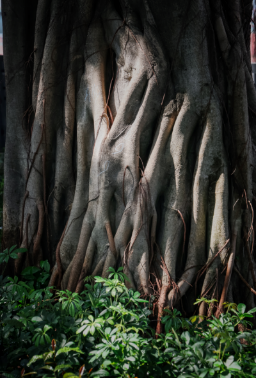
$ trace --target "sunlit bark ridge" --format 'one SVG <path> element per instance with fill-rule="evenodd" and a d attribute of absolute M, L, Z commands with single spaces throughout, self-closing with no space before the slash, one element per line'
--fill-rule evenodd
<path fill-rule="evenodd" d="M 40 0 L 33 5 L 27 0 L 25 9 L 15 0 L 3 0 L 5 44 L 4 51 L 7 80 L 7 133 L 5 167 L 4 238 L 6 246 L 18 244 L 29 249 L 25 261 L 20 257 L 15 264 L 15 271 L 18 275 L 26 264 L 39 264 L 40 260 L 50 258 L 53 269 L 50 284 L 78 292 L 84 288 L 84 277 L 99 275 L 108 277 L 108 268 L 122 266 L 129 280 L 125 283 L 147 295 L 157 294 L 160 313 L 167 303 L 170 307 L 181 303 L 189 313 L 194 299 L 200 295 L 231 301 L 246 301 L 249 306 L 254 306 L 255 273 L 253 237 L 253 217 L 255 186 L 255 145 L 256 97 L 251 75 L 249 40 L 251 0 L 158 0 L 93 1 L 89 0 Z M 199 312 L 204 315 L 207 309 L 202 305 Z M 16 34 L 11 30 L 16 21 Z"/>

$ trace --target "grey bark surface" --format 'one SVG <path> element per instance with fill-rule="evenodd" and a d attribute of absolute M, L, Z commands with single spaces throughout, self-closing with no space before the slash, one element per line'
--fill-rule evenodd
<path fill-rule="evenodd" d="M 200 295 L 225 297 L 254 306 L 255 277 L 254 244 L 254 214 L 256 187 L 255 157 L 256 97 L 251 75 L 249 41 L 251 3 L 246 0 L 195 0 L 191 1 L 145 0 L 98 0 L 40 0 L 31 8 L 29 0 L 24 8 L 13 0 L 3 0 L 4 28 L 4 54 L 7 77 L 7 132 L 5 166 L 4 218 L 4 241 L 6 246 L 18 243 L 29 249 L 25 260 L 20 256 L 15 266 L 15 273 L 19 274 L 24 266 L 49 258 L 53 268 L 50 284 L 78 292 L 83 289 L 85 276 L 108 275 L 108 268 L 122 266 L 129 279 L 126 284 L 141 291 L 143 295 L 154 294 L 158 300 L 160 315 L 165 305 L 170 307 L 182 305 L 190 313 L 194 299 Z M 225 279 L 231 244 L 236 253 Z M 15 17 L 19 17 L 14 32 L 12 28 Z M 200 306 L 199 312 L 205 315 L 206 307 Z"/>

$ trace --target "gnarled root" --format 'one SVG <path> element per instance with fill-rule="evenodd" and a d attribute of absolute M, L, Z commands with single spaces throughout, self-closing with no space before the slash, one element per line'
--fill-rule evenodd
<path fill-rule="evenodd" d="M 32 101 L 34 120 L 31 135 L 24 203 L 21 207 L 21 245 L 29 248 L 28 259 L 38 265 L 45 251 L 55 250 L 54 265 L 50 284 L 78 292 L 83 291 L 85 277 L 99 275 L 107 277 L 109 268 L 123 265 L 124 271 L 129 278 L 128 286 L 150 296 L 152 287 L 157 287 L 159 293 L 157 334 L 161 332 L 161 315 L 166 304 L 172 309 L 185 294 L 189 297 L 185 305 L 191 308 L 193 285 L 202 295 L 214 296 L 219 287 L 222 292 L 220 308 L 225 298 L 236 297 L 237 275 L 231 275 L 234 261 L 234 242 L 239 257 L 245 245 L 248 260 L 239 268 L 249 293 L 248 304 L 253 306 L 252 290 L 256 289 L 255 266 L 252 253 L 252 191 L 254 183 L 251 170 L 253 129 L 250 125 L 248 106 L 256 113 L 255 96 L 249 70 L 248 57 L 242 19 L 236 18 L 238 1 L 233 8 L 231 2 L 194 0 L 185 7 L 177 2 L 166 2 L 169 21 L 165 24 L 169 37 L 162 43 L 160 35 L 164 35 L 162 24 L 157 26 L 147 1 L 120 1 L 120 8 L 116 9 L 116 1 L 91 1 L 63 2 L 56 0 L 49 10 L 40 4 L 37 17 L 35 62 L 37 69 L 34 79 Z M 17 272 L 21 270 L 24 263 L 21 256 L 16 265 Z M 66 29 L 59 20 L 59 12 L 64 12 Z M 208 308 L 203 304 L 198 311 L 205 315 Z M 209 31 L 209 18 L 215 21 Z M 179 20 L 187 19 L 186 28 Z M 225 282 L 223 273 L 228 260 Z M 231 18 L 224 18 L 228 11 Z"/>

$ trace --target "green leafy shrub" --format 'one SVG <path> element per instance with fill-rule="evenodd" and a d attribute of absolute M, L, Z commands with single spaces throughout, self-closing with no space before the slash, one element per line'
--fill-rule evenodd
<path fill-rule="evenodd" d="M 152 321 L 151 302 L 140 298 L 140 293 L 126 288 L 124 282 L 127 278 L 120 267 L 116 273 L 112 268 L 108 279 L 97 277 L 86 281 L 84 291 L 80 294 L 63 291 L 56 291 L 46 286 L 49 278 L 50 268 L 48 262 L 41 262 L 40 267 L 26 268 L 22 273 L 22 279 L 1 276 L 0 285 L 0 346 L 1 350 L 0 371 L 8 378 L 30 375 L 47 378 L 56 377 L 72 378 L 77 377 L 124 377 L 128 378 L 161 377 L 204 377 L 223 378 L 254 377 L 256 373 L 256 331 L 252 329 L 251 319 L 256 309 L 246 311 L 245 305 L 225 304 L 227 312 L 218 318 L 202 319 L 195 317 L 188 319 L 182 318 L 180 311 L 166 309 L 162 321 L 166 332 L 155 338 L 155 330 L 151 328 Z M 5 263 L 11 258 L 16 258 L 18 250 L 13 248 L 0 254 L 1 261 Z M 238 332 L 237 324 L 243 325 L 245 332 Z"/>

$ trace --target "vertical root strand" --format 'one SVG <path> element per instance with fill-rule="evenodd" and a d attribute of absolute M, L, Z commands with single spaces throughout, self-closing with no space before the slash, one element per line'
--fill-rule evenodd
<path fill-rule="evenodd" d="M 43 233 L 44 221 L 44 206 L 42 201 L 41 201 L 37 204 L 39 215 L 38 229 L 35 242 L 34 244 L 33 253 L 33 262 L 35 265 L 39 265 L 38 264 L 42 258 L 41 246 L 40 245 Z"/>
<path fill-rule="evenodd" d="M 20 234 L 20 245 L 22 242 L 23 236 L 23 232 L 24 218 L 25 206 L 26 200 L 28 197 L 29 193 L 30 192 L 26 191 L 23 202 L 22 211 L 21 225 Z"/>
<path fill-rule="evenodd" d="M 158 301 L 158 315 L 157 320 L 156 335 L 156 339 L 160 333 L 161 335 L 162 330 L 162 326 L 161 321 L 165 304 L 166 302 L 167 294 L 171 287 L 172 281 L 171 277 L 169 273 L 163 258 L 161 257 L 162 264 L 161 267 L 163 271 L 164 271 L 168 278 L 168 284 L 162 286 L 160 294 Z"/>
<path fill-rule="evenodd" d="M 76 287 L 78 279 L 82 270 L 83 266 L 83 260 L 85 260 L 84 255 L 85 257 L 87 247 L 89 242 L 92 229 L 90 225 L 86 222 L 82 227 L 82 229 L 79 242 L 77 249 L 77 250 L 72 261 L 72 268 L 70 274 L 68 283 L 67 290 L 72 291 L 74 291 Z"/>
<path fill-rule="evenodd" d="M 15 261 L 15 274 L 18 275 L 20 274 L 25 258 L 25 254 L 24 253 L 20 253 L 19 252 L 18 257 Z M 29 245 L 28 244 L 28 225 L 30 218 L 30 216 L 32 215 L 28 214 L 26 219 L 25 226 L 25 239 L 23 239 L 23 241 L 21 245 L 21 247 L 25 247 L 28 250 Z M 28 252 L 27 253 L 27 259 L 28 257 Z"/>
<path fill-rule="evenodd" d="M 236 267 L 235 265 L 234 267 L 234 271 L 237 273 L 239 277 L 242 281 L 253 294 L 256 295 L 256 291 L 254 290 L 244 278 Z"/>
<path fill-rule="evenodd" d="M 46 197 L 46 169 L 45 164 L 46 166 L 46 161 L 45 154 L 42 155 L 43 171 L 43 194 L 44 210 L 46 218 L 46 223 L 47 239 L 48 257 L 49 255 L 50 264 L 52 264 L 52 255 L 51 251 L 50 234 L 50 226 L 48 210 L 47 202 Z"/>
<path fill-rule="evenodd" d="M 226 274 L 225 278 L 224 285 L 221 296 L 217 312 L 216 313 L 216 317 L 218 318 L 223 311 L 223 303 L 225 302 L 228 291 L 229 286 L 231 278 L 233 268 L 234 264 L 236 250 L 236 246 L 237 234 L 233 232 L 231 246 L 231 251 L 228 262 L 227 267 Z"/>
<path fill-rule="evenodd" d="M 62 266 L 60 254 L 60 248 L 65 235 L 66 230 L 68 223 L 69 222 L 67 222 L 60 239 L 56 249 L 56 262 L 57 266 L 58 278 L 57 288 L 60 288 L 61 286 L 62 275 L 63 271 Z"/>
<path fill-rule="evenodd" d="M 117 257 L 118 257 L 116 249 L 114 240 L 112 232 L 110 223 L 109 222 L 105 224 L 106 229 L 109 243 L 110 250 L 114 256 L 116 261 L 117 261 Z"/>

